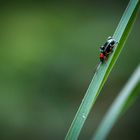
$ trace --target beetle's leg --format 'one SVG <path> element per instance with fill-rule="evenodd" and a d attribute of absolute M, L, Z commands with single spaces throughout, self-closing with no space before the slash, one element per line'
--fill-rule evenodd
<path fill-rule="evenodd" d="M 112 53 L 113 52 L 111 51 L 106 54 L 108 55 Z"/>
<path fill-rule="evenodd" d="M 103 62 L 106 66 L 106 62 L 108 58 L 107 57 L 106 55 L 104 58 L 104 62 Z"/>
<path fill-rule="evenodd" d="M 113 48 L 115 46 L 111 46 L 113 47 L 110 47 L 110 52 L 112 53 L 114 51 Z"/>
<path fill-rule="evenodd" d="M 116 45 L 120 42 L 116 41 L 115 44 Z"/>

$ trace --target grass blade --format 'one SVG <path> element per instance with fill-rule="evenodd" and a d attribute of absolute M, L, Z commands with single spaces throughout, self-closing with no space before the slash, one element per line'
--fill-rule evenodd
<path fill-rule="evenodd" d="M 116 30 L 113 36 L 114 40 L 115 38 L 117 42 L 119 42 L 117 47 L 114 50 L 113 54 L 109 57 L 107 62 L 105 63 L 107 64 L 101 64 L 97 72 L 95 73 L 91 82 L 84 97 L 80 106 L 73 121 L 69 130 L 66 136 L 65 140 L 76 140 L 78 137 L 86 119 L 92 107 L 95 102 L 97 97 L 103 86 L 107 78 L 121 51 L 128 35 L 133 24 L 135 20 L 138 10 L 139 4 L 139 0 L 130 0 L 130 1 L 124 13 Z"/>
<path fill-rule="evenodd" d="M 107 136 L 113 126 L 120 116 L 128 107 L 139 93 L 140 89 L 140 64 L 139 66 L 135 71 L 132 76 L 123 89 L 120 93 L 116 100 L 114 102 L 109 110 L 106 114 L 101 123 L 101 124 L 97 130 L 97 132 L 96 132 L 94 137 L 93 140 L 104 140 Z"/>

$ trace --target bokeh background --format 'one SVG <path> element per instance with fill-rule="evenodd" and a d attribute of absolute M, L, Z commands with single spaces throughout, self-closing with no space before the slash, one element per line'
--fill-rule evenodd
<path fill-rule="evenodd" d="M 95 1 L 91 0 L 45 1 L 27 1 L 19 2 L 13 1 L 1 3 L 0 10 L 0 95 L 0 139 L 3 140 L 20 140 L 63 140 L 68 130 L 78 108 L 89 84 L 91 80 L 98 62 L 99 62 L 99 48 L 105 41 L 107 37 L 113 34 L 129 0 L 124 1 L 118 0 Z M 140 35 L 140 17 L 139 15 L 122 52 L 105 85 L 101 92 L 96 103 L 89 116 L 80 135 L 79 139 L 83 140 L 90 139 L 106 111 L 109 107 L 132 73 L 139 63 L 140 59 L 139 53 L 140 53 L 139 39 Z M 139 109 L 140 103 L 140 98 L 139 96 L 135 103 L 121 118 L 112 130 L 107 140 L 129 140 L 140 139 L 140 113 Z"/>

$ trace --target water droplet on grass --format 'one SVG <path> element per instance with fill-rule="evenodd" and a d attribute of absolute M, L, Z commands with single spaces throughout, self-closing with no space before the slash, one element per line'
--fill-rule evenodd
<path fill-rule="evenodd" d="M 87 117 L 84 115 L 81 117 L 85 119 Z"/>

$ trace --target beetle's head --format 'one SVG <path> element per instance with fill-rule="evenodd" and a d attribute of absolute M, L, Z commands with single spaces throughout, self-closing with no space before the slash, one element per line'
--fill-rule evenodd
<path fill-rule="evenodd" d="M 100 53 L 100 61 L 103 62 L 105 58 L 105 55 L 102 53 Z"/>

